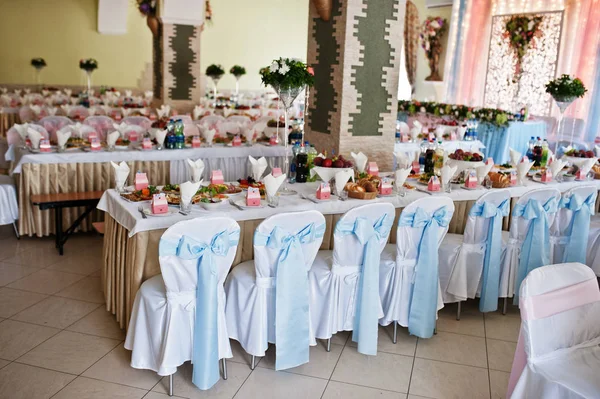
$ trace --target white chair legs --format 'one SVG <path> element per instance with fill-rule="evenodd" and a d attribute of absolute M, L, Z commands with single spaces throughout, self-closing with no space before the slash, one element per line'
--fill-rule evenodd
<path fill-rule="evenodd" d="M 223 380 L 227 380 L 228 376 L 227 375 L 227 369 L 226 360 L 224 357 L 222 360 L 223 376 Z"/>
<path fill-rule="evenodd" d="M 173 396 L 173 374 L 172 374 L 170 375 L 169 376 L 169 396 Z"/>
<path fill-rule="evenodd" d="M 14 229 L 15 234 L 17 239 L 20 239 L 20 235 L 18 231 L 18 229 L 16 223 L 17 222 L 13 222 L 12 224 Z"/>
<path fill-rule="evenodd" d="M 251 359 L 251 370 L 254 370 L 255 368 L 256 363 L 255 362 L 255 356 L 253 355 Z"/>
<path fill-rule="evenodd" d="M 508 297 L 506 297 L 504 298 L 503 309 L 502 314 L 505 315 L 506 315 L 507 311 L 508 301 Z"/>
<path fill-rule="evenodd" d="M 456 320 L 459 321 L 460 321 L 461 313 L 461 302 L 460 300 L 457 304 L 457 311 Z"/>
<path fill-rule="evenodd" d="M 331 348 L 331 339 L 328 339 L 327 342 L 326 351 L 329 352 L 330 352 Z"/>
<path fill-rule="evenodd" d="M 392 341 L 394 345 L 395 344 L 397 343 L 397 328 L 398 324 L 395 320 L 393 323 L 394 325 L 393 337 Z"/>

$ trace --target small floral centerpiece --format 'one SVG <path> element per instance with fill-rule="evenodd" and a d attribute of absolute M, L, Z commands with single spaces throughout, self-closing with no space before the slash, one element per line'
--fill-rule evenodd
<path fill-rule="evenodd" d="M 261 79 L 263 84 L 272 86 L 276 91 L 280 89 L 287 89 L 298 88 L 300 90 L 306 86 L 314 86 L 314 70 L 301 61 L 287 58 L 281 58 L 273 61 L 271 65 L 260 70 Z"/>
<path fill-rule="evenodd" d="M 230 70 L 229 72 L 237 78 L 238 78 L 246 74 L 246 69 L 242 66 L 238 65 L 234 65 Z"/>
<path fill-rule="evenodd" d="M 213 79 L 217 78 L 221 78 L 222 76 L 225 72 L 222 66 L 216 64 L 212 64 L 207 67 L 205 74 L 209 77 Z"/>
<path fill-rule="evenodd" d="M 562 76 L 551 81 L 546 84 L 546 92 L 552 96 L 557 102 L 571 102 L 577 98 L 583 97 L 587 91 L 582 81 L 578 78 L 574 78 L 564 73 Z"/>
<path fill-rule="evenodd" d="M 420 35 L 422 47 L 424 50 L 429 63 L 431 74 L 424 80 L 431 81 L 441 81 L 442 79 L 438 70 L 439 59 L 442 51 L 441 37 L 446 32 L 448 27 L 447 20 L 440 17 L 428 17 L 424 22 L 422 26 Z"/>
<path fill-rule="evenodd" d="M 96 60 L 92 58 L 88 59 L 81 59 L 79 63 L 79 68 L 87 72 L 92 72 L 96 69 L 98 68 L 98 64 L 97 60 Z"/>
<path fill-rule="evenodd" d="M 31 65 L 36 69 L 41 69 L 47 66 L 47 65 L 44 59 L 42 58 L 34 58 L 32 59 L 31 60 Z"/>
<path fill-rule="evenodd" d="M 530 46 L 535 47 L 535 38 L 540 37 L 542 33 L 540 26 L 544 18 L 540 16 L 513 15 L 506 23 L 503 37 L 508 39 L 510 47 L 513 51 L 516 61 L 514 82 L 518 81 L 521 75 L 521 69 L 522 61 L 527 51 Z"/>
<path fill-rule="evenodd" d="M 440 103 L 434 102 L 410 101 L 400 100 L 398 103 L 398 111 L 405 112 L 410 115 L 414 115 L 419 112 L 424 113 L 431 114 L 438 117 L 447 117 L 459 121 L 465 121 L 471 119 L 475 119 L 481 122 L 486 122 L 496 126 L 507 126 L 509 122 L 514 120 L 514 115 L 510 112 L 498 109 L 473 107 L 462 105 Z"/>

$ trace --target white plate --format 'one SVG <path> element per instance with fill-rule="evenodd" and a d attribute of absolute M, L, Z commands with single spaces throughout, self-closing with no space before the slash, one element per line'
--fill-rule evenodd
<path fill-rule="evenodd" d="M 319 202 L 328 202 L 333 200 L 337 200 L 337 197 L 332 194 L 331 195 L 329 199 L 318 199 L 316 196 L 316 194 L 310 194 L 305 197 L 309 198 L 312 202 L 312 200 Z"/>
<path fill-rule="evenodd" d="M 427 189 L 419 187 L 416 187 L 416 190 L 422 192 L 427 193 L 433 195 L 442 195 L 446 193 L 444 191 L 440 189 L 440 191 L 430 191 Z"/>
<path fill-rule="evenodd" d="M 548 182 L 544 182 L 541 180 L 541 176 L 537 175 L 534 175 L 530 178 L 532 178 L 532 180 L 538 183 L 545 184 L 553 184 L 557 182 L 553 179 L 552 181 Z"/>
<path fill-rule="evenodd" d="M 33 148 L 29 150 L 29 151 L 34 154 L 42 154 L 55 153 L 57 152 L 56 148 L 51 148 L 51 150 L 46 152 L 43 152 L 38 149 L 33 149 Z"/>
<path fill-rule="evenodd" d="M 146 208 L 143 208 L 143 213 L 148 216 L 157 217 L 166 217 L 171 216 L 179 212 L 178 208 L 173 208 L 169 207 L 167 213 L 161 214 L 153 214 L 150 207 Z"/>
<path fill-rule="evenodd" d="M 477 187 L 473 188 L 466 187 L 464 184 L 460 186 L 462 187 L 462 188 L 469 191 L 472 191 L 484 189 L 484 187 L 478 184 Z"/>
<path fill-rule="evenodd" d="M 115 150 L 118 150 L 122 151 L 129 150 L 129 145 L 126 146 L 122 145 L 116 145 L 114 146 Z"/>
<path fill-rule="evenodd" d="M 234 200 L 234 203 L 244 209 L 252 209 L 263 208 L 268 205 L 267 204 L 266 200 L 261 199 L 261 201 L 260 206 L 247 206 L 246 203 L 246 199 L 245 197 L 237 200 Z"/>

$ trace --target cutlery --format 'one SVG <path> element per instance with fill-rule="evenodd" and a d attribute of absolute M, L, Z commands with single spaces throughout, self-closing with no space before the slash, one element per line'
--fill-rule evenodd
<path fill-rule="evenodd" d="M 140 205 L 138 208 L 138 210 L 141 214 L 143 218 L 143 219 L 147 219 L 147 215 L 143 212 L 143 207 Z"/>
<path fill-rule="evenodd" d="M 272 208 L 276 208 L 277 207 L 272 204 L 268 204 L 268 206 Z"/>
<path fill-rule="evenodd" d="M 320 203 L 316 200 L 306 196 L 307 195 L 301 194 L 301 198 L 306 199 L 304 200 L 308 200 L 316 204 Z"/>
<path fill-rule="evenodd" d="M 188 213 L 185 213 L 181 211 L 179 211 L 180 214 L 184 216 L 188 216 Z"/>
<path fill-rule="evenodd" d="M 243 211 L 244 209 L 233 201 L 231 198 L 229 201 L 229 204 L 237 208 L 238 210 Z"/>

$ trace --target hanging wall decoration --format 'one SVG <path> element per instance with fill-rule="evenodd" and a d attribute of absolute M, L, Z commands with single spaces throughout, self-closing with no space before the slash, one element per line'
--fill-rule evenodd
<path fill-rule="evenodd" d="M 506 23 L 503 37 L 507 39 L 516 59 L 515 73 L 513 79 L 514 83 L 520 79 L 522 70 L 522 61 L 530 46 L 535 48 L 536 44 L 536 39 L 542 35 L 540 27 L 544 17 L 540 15 L 513 15 Z"/>
<path fill-rule="evenodd" d="M 420 35 L 422 47 L 424 49 L 429 65 L 431 73 L 425 80 L 428 81 L 441 81 L 442 79 L 439 70 L 439 60 L 442 50 L 442 44 L 441 39 L 448 27 L 447 20 L 440 17 L 428 17 L 424 22 L 422 26 Z"/>
<path fill-rule="evenodd" d="M 151 31 L 154 36 L 158 36 L 159 21 L 157 17 L 157 0 L 137 0 L 138 9 L 142 15 L 146 17 L 147 21 L 147 25 Z M 205 20 L 210 23 L 212 22 L 212 17 L 213 15 L 210 0 L 205 0 Z"/>

